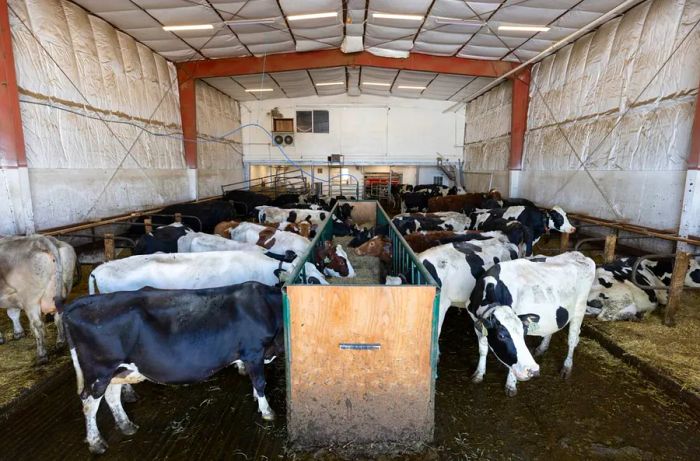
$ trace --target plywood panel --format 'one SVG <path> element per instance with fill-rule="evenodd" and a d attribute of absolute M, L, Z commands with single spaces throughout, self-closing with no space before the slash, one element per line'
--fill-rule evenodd
<path fill-rule="evenodd" d="M 353 207 L 351 215 L 354 222 L 358 224 L 369 225 L 374 226 L 376 223 L 377 201 L 339 201 L 342 203 L 350 203 Z"/>
<path fill-rule="evenodd" d="M 288 286 L 287 291 L 289 303 L 290 367 L 289 371 L 290 385 L 288 423 L 290 439 L 300 445 L 322 445 L 335 442 L 363 443 L 381 441 L 410 442 L 431 440 L 433 429 L 433 375 L 431 357 L 435 288 L 428 286 L 375 287 L 343 286 Z M 344 343 L 379 345 L 375 350 L 344 350 L 339 346 Z"/>

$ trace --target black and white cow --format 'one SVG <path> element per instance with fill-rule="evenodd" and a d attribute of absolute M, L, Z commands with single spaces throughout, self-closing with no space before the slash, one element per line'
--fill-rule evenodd
<path fill-rule="evenodd" d="M 189 290 L 159 290 L 147 288 L 139 291 L 82 297 L 68 305 L 62 312 L 77 380 L 78 393 L 83 405 L 89 449 L 92 453 L 103 453 L 108 447 L 97 426 L 96 413 L 104 396 L 121 432 L 128 436 L 134 434 L 139 427 L 131 422 L 121 403 L 121 385 L 147 380 L 162 384 L 187 384 L 201 382 L 235 362 L 242 361 L 250 377 L 259 412 L 265 420 L 273 420 L 275 415 L 266 398 L 264 367 L 265 359 L 280 353 L 283 342 L 282 298 L 280 289 L 253 282 L 242 284 L 209 289 Z"/>
<path fill-rule="evenodd" d="M 255 206 L 267 205 L 271 202 L 271 198 L 266 195 L 246 190 L 231 190 L 225 192 L 224 197 L 234 208 L 234 210 L 238 215 L 252 217 L 256 214 Z M 218 222 L 229 220 L 233 218 L 225 219 Z"/>
<path fill-rule="evenodd" d="M 151 232 L 147 233 L 140 237 L 136 243 L 134 250 L 135 255 L 153 254 L 158 252 L 169 253 L 174 253 L 178 252 L 178 240 L 189 233 L 193 232 L 190 228 L 180 223 L 174 223 L 158 227 Z"/>
<path fill-rule="evenodd" d="M 470 217 L 462 213 L 451 211 L 444 212 L 424 213 L 404 213 L 396 215 L 391 221 L 397 228 L 402 235 L 420 231 L 433 231 L 438 230 L 461 231 L 469 228 L 471 223 Z"/>
<path fill-rule="evenodd" d="M 578 342 L 581 325 L 586 309 L 586 301 L 595 276 L 595 262 L 578 252 L 568 252 L 554 257 L 538 257 L 504 262 L 494 265 L 477 283 L 470 300 L 469 309 L 479 343 L 479 364 L 471 380 L 477 383 L 482 381 L 486 370 L 486 357 L 489 349 L 509 370 L 505 388 L 507 395 L 514 396 L 517 392 L 517 381 L 525 381 L 539 375 L 539 366 L 526 346 L 525 335 L 544 337 L 534 354 L 541 355 L 548 349 L 552 334 L 569 325 L 568 352 L 561 373 L 564 378 L 569 378 L 573 363 L 573 354 Z"/>
<path fill-rule="evenodd" d="M 312 224 L 321 225 L 331 214 L 330 212 L 323 210 L 291 209 L 284 209 L 268 206 L 259 206 L 255 208 L 258 210 L 258 221 L 261 223 L 278 223 L 287 222 L 296 223 L 306 221 Z"/>
<path fill-rule="evenodd" d="M 449 243 L 431 248 L 418 254 L 417 257 L 435 280 L 441 286 L 439 312 L 438 332 L 440 332 L 446 313 L 450 306 L 454 305 L 466 307 L 477 280 L 483 275 L 485 271 L 498 262 L 518 258 L 518 247 L 510 243 L 506 237 L 498 232 L 482 233 L 483 240 L 475 239 L 467 241 Z"/>
<path fill-rule="evenodd" d="M 560 207 L 556 206 L 549 210 L 540 209 L 536 207 L 526 206 L 515 206 L 511 207 L 484 210 L 477 210 L 469 214 L 471 221 L 469 229 L 479 230 L 482 229 L 492 221 L 500 219 L 511 220 L 517 220 L 530 229 L 532 237 L 533 244 L 536 244 L 542 236 L 552 230 L 564 233 L 573 233 L 577 230 L 569 221 L 565 212 Z"/>
<path fill-rule="evenodd" d="M 640 320 L 647 312 L 651 312 L 657 308 L 659 304 L 666 305 L 668 300 L 668 292 L 664 290 L 642 289 L 632 283 L 632 269 L 638 258 L 633 257 L 627 257 L 618 259 L 601 267 L 596 270 L 596 279 L 589 295 L 587 314 L 596 315 L 599 320 L 607 321 L 626 320 Z M 652 287 L 657 286 L 670 286 L 673 264 L 673 259 L 643 260 L 638 267 L 635 279 L 641 285 Z M 689 267 L 684 284 L 688 287 L 700 287 L 700 266 L 697 260 L 692 259 L 689 263 Z"/>

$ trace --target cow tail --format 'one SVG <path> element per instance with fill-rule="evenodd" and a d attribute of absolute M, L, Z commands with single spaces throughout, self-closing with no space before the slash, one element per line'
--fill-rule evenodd
<path fill-rule="evenodd" d="M 48 238 L 41 239 L 44 241 L 46 246 L 54 259 L 55 265 L 55 272 L 54 274 L 56 291 L 53 298 L 56 309 L 60 313 L 63 309 L 63 304 L 67 296 L 66 288 L 63 282 L 63 267 L 60 252 L 55 244 Z"/>
<path fill-rule="evenodd" d="M 95 293 L 95 287 L 96 281 L 95 277 L 93 273 L 90 273 L 88 280 L 88 283 L 89 295 L 94 295 Z"/>

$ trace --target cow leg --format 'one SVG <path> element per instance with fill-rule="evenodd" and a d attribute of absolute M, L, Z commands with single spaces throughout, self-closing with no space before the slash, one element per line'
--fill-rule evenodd
<path fill-rule="evenodd" d="M 110 384 L 107 388 L 105 394 L 105 398 L 119 429 L 124 435 L 130 436 L 136 433 L 138 426 L 129 420 L 128 416 L 123 408 L 121 401 L 121 392 L 122 384 Z"/>
<path fill-rule="evenodd" d="M 544 336 L 541 342 L 535 350 L 534 353 L 534 357 L 538 357 L 542 355 L 548 350 L 550 343 L 552 335 L 546 335 L 548 336 Z"/>
<path fill-rule="evenodd" d="M 506 381 L 505 390 L 506 396 L 513 397 L 517 395 L 517 379 L 514 373 L 510 369 Z"/>
<path fill-rule="evenodd" d="M 439 312 L 438 337 L 440 336 L 443 324 L 446 314 L 449 309 L 451 305 L 451 300 L 446 296 L 440 299 Z M 438 358 L 440 353 L 439 348 L 439 341 L 438 344 Z"/>
<path fill-rule="evenodd" d="M 17 308 L 8 308 L 7 311 L 8 316 L 11 320 L 13 325 L 13 337 L 15 340 L 23 338 L 25 335 L 20 319 L 21 310 Z"/>
<path fill-rule="evenodd" d="M 62 348 L 65 344 L 65 336 L 62 319 L 62 315 L 57 312 L 54 316 L 54 322 L 57 330 L 56 345 L 57 348 Z"/>
<path fill-rule="evenodd" d="M 122 396 L 124 401 L 128 403 L 133 403 L 137 401 L 138 399 L 138 395 L 131 384 L 124 384 L 122 387 Z"/>
<path fill-rule="evenodd" d="M 45 337 L 44 326 L 40 312 L 40 308 L 38 305 L 33 309 L 28 309 L 27 314 L 29 318 L 31 329 L 35 337 L 37 345 L 37 364 L 44 364 L 48 362 L 47 354 L 44 342 Z"/>
<path fill-rule="evenodd" d="M 574 315 L 569 324 L 568 347 L 568 351 L 561 373 L 561 378 L 567 379 L 570 377 L 573 364 L 573 354 L 579 340 L 581 326 L 583 318 L 583 314 L 585 311 L 585 298 L 583 301 L 584 305 L 577 309 L 576 312 L 581 312 L 581 315 Z"/>
<path fill-rule="evenodd" d="M 479 348 L 479 360 L 478 365 L 476 370 L 473 374 L 471 379 L 473 383 L 481 383 L 485 374 L 486 368 L 486 362 L 488 351 L 488 342 L 487 337 L 482 334 L 476 327 L 475 330 L 477 336 Z"/>
<path fill-rule="evenodd" d="M 105 452 L 108 446 L 106 442 L 100 434 L 96 419 L 97 412 L 103 396 L 96 398 L 89 396 L 82 399 L 83 407 L 83 411 L 85 416 L 87 437 L 86 438 L 91 453 L 97 454 L 101 454 Z"/>
<path fill-rule="evenodd" d="M 275 419 L 275 414 L 268 402 L 265 396 L 265 381 L 263 360 L 262 355 L 254 361 L 246 361 L 245 364 L 247 370 L 253 386 L 253 394 L 258 403 L 258 411 L 261 413 L 264 420 L 271 421 Z"/>

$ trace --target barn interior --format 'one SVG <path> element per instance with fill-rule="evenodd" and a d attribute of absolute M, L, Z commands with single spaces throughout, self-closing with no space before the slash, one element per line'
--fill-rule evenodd
<path fill-rule="evenodd" d="M 278 418 L 272 422 L 262 419 L 248 379 L 230 367 L 185 386 L 137 383 L 138 401 L 124 403 L 127 414 L 141 428 L 134 435 L 122 435 L 105 403 L 96 418 L 108 447 L 103 459 L 441 459 L 699 459 L 700 451 L 700 278 L 692 275 L 700 259 L 700 2 L 693 0 L 151 0 L 0 0 L 0 172 L 0 343 L 0 448 L 7 459 L 80 459 L 92 457 L 85 442 L 85 420 L 69 345 L 55 345 L 57 312 L 43 316 L 49 360 L 40 360 L 27 306 L 22 308 L 23 337 L 17 334 L 9 315 L 20 286 L 14 284 L 7 243 L 14 237 L 51 236 L 74 247 L 78 264 L 62 309 L 89 293 L 94 268 L 138 256 L 140 239 L 162 225 L 181 222 L 201 233 L 208 224 L 192 210 L 225 202 L 234 212 L 224 220 L 266 222 L 254 208 L 291 195 L 295 201 L 340 197 L 308 234 L 308 250 L 278 264 L 294 264 L 283 284 L 285 353 L 265 367 L 268 399 Z M 397 220 L 404 214 L 448 210 L 405 206 L 412 196 L 426 205 L 435 198 L 485 196 L 495 190 L 504 199 L 524 199 L 538 210 L 563 209 L 576 233 L 560 233 L 553 223 L 535 245 L 533 255 L 550 257 L 582 251 L 601 270 L 627 256 L 632 273 L 665 262 L 669 271 L 653 280 L 611 279 L 654 299 L 650 311 L 614 320 L 590 314 L 584 318 L 571 376 L 561 380 L 559 369 L 567 351 L 567 328 L 553 335 L 551 349 L 538 360 L 540 376 L 518 384 L 517 396 L 503 395 L 507 369 L 490 351 L 483 383 L 472 383 L 480 352 L 476 318 L 462 303 L 452 305 L 439 332 L 438 302 L 449 291 L 424 262 Z M 356 276 L 321 271 L 330 286 L 313 285 L 305 268 L 335 259 L 318 255 L 327 239 L 343 248 Z M 352 243 L 360 229 L 375 229 L 388 225 L 389 267 L 379 255 L 359 256 Z M 425 405 L 426 429 L 409 444 L 389 430 L 409 421 L 407 405 Z M 306 446 L 294 440 L 307 429 L 318 434 L 337 423 L 346 432 Z M 341 204 L 352 205 L 353 233 L 335 234 Z M 479 206 L 458 209 L 466 218 L 485 211 Z M 400 287 L 388 287 L 387 275 L 401 276 Z M 322 354 L 316 340 L 336 341 Z M 337 352 L 355 358 L 334 363 Z M 526 344 L 534 350 L 538 339 L 528 335 Z M 641 301 L 625 300 L 626 310 Z M 311 299 L 307 317 L 299 316 Z"/>

